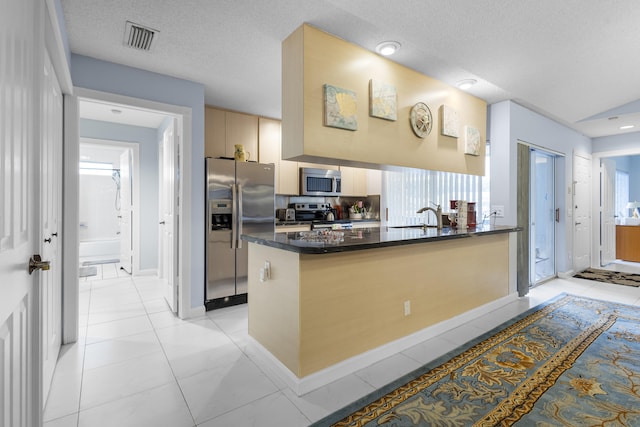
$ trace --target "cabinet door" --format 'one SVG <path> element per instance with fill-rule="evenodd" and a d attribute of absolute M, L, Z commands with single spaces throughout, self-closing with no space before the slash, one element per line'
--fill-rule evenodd
<path fill-rule="evenodd" d="M 239 144 L 243 145 L 245 151 L 249 152 L 249 160 L 258 160 L 258 117 L 246 114 L 238 113 L 226 111 L 226 134 L 225 157 L 234 157 L 235 148 L 234 145 Z"/>
<path fill-rule="evenodd" d="M 273 163 L 275 166 L 275 193 L 281 193 L 280 186 L 280 148 L 281 138 L 280 134 L 281 130 L 279 121 L 260 117 L 258 123 L 259 123 L 258 136 L 258 147 L 259 155 L 257 160 L 262 163 Z"/>
<path fill-rule="evenodd" d="M 379 170 L 375 170 L 367 169 L 367 181 L 366 185 L 367 195 L 381 195 L 382 172 Z"/>
<path fill-rule="evenodd" d="M 279 168 L 280 188 L 279 194 L 292 195 L 299 195 L 299 166 L 298 162 L 285 160 L 280 160 Z"/>
<path fill-rule="evenodd" d="M 367 187 L 367 169 L 342 166 L 340 168 L 342 179 L 342 195 L 347 196 L 365 196 L 368 194 Z"/>
<path fill-rule="evenodd" d="M 298 162 L 298 166 L 302 168 L 302 167 L 307 168 L 315 168 L 322 169 L 335 170 L 339 170 L 339 166 L 335 165 L 320 164 L 303 162 Z"/>
<path fill-rule="evenodd" d="M 214 158 L 226 156 L 226 113 L 225 111 L 210 107 L 205 107 L 205 157 L 212 157 Z"/>

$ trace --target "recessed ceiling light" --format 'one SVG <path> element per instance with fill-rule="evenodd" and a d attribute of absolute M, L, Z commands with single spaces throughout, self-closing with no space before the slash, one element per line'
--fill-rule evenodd
<path fill-rule="evenodd" d="M 115 109 L 111 109 L 111 111 L 112 113 L 118 115 L 116 114 L 121 114 L 122 112 L 122 110 L 117 109 L 113 108 Z"/>
<path fill-rule="evenodd" d="M 618 129 L 622 130 L 625 130 L 634 128 L 634 125 L 624 125 L 626 126 L 622 126 Z"/>
<path fill-rule="evenodd" d="M 394 54 L 400 47 L 401 46 L 399 42 L 395 41 L 385 41 L 378 44 L 375 49 L 376 51 L 377 52 L 384 56 L 388 56 Z"/>
<path fill-rule="evenodd" d="M 463 79 L 465 80 L 458 81 L 456 84 L 459 89 L 464 90 L 468 89 L 477 83 L 477 80 L 473 79 Z"/>

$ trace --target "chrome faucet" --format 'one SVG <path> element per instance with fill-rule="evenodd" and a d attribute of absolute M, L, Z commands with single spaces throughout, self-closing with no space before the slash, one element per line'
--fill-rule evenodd
<path fill-rule="evenodd" d="M 418 210 L 416 213 L 422 213 L 426 211 L 431 211 L 436 215 L 437 223 L 437 229 L 440 230 L 443 228 L 442 214 L 442 210 L 440 205 L 438 204 L 435 209 L 431 207 L 424 207 Z M 427 226 L 425 220 L 424 228 L 428 227 Z"/>

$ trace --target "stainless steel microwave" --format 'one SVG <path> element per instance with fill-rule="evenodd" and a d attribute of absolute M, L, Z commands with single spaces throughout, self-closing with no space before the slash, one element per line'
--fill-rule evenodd
<path fill-rule="evenodd" d="M 341 192 L 341 172 L 337 170 L 320 169 L 312 168 L 300 168 L 300 195 L 319 196 L 338 196 Z"/>

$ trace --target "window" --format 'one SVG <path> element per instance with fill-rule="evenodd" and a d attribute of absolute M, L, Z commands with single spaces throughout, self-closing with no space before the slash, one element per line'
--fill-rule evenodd
<path fill-rule="evenodd" d="M 449 213 L 449 200 L 465 200 L 476 203 L 477 222 L 482 223 L 484 212 L 489 210 L 489 179 L 478 176 L 420 169 L 403 168 L 399 171 L 384 171 L 382 179 L 388 216 L 387 226 L 418 225 L 425 222 L 425 214 L 416 213 L 419 208 L 430 206 L 441 205 L 444 214 Z M 432 214 L 428 214 L 427 221 L 432 224 L 436 224 Z M 489 176 L 488 168 L 485 175 Z"/>
<path fill-rule="evenodd" d="M 615 183 L 615 216 L 620 217 L 628 217 L 630 214 L 630 210 L 626 206 L 629 201 L 629 175 L 627 172 L 616 170 Z"/>

